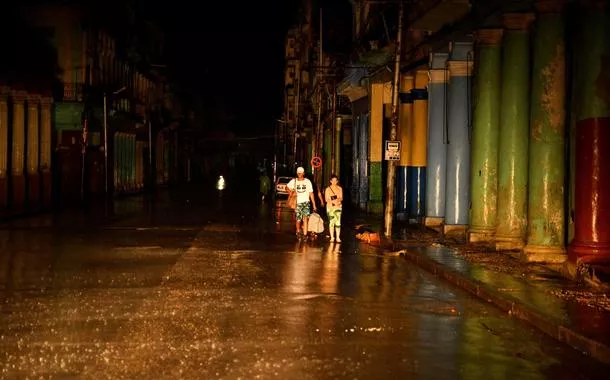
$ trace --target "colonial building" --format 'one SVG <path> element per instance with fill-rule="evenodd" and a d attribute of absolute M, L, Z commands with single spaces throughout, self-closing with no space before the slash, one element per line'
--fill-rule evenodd
<path fill-rule="evenodd" d="M 163 74 L 164 35 L 153 23 L 139 18 L 131 2 L 93 3 L 86 7 L 56 3 L 30 1 L 18 11 L 34 37 L 54 51 L 57 69 L 55 77 L 45 81 L 4 83 L 0 100 L 0 209 L 13 214 L 29 210 L 34 212 L 41 205 L 50 206 L 53 193 L 62 204 L 96 195 L 108 195 L 137 192 L 147 185 L 166 183 L 176 166 L 176 144 L 169 141 L 175 138 L 175 121 L 180 118 L 179 101 L 171 84 Z"/>
<path fill-rule="evenodd" d="M 305 111 L 310 88 L 309 68 L 311 57 L 310 53 L 312 44 L 310 31 L 311 27 L 306 17 L 299 25 L 290 29 L 286 37 L 284 104 L 284 116 L 279 133 L 279 142 L 283 147 L 282 157 L 279 161 L 289 165 L 298 162 L 303 162 L 306 158 L 302 145 L 306 136 L 306 129 L 310 128 L 312 120 L 307 118 Z"/>
<path fill-rule="evenodd" d="M 346 98 L 336 92 L 336 86 L 343 72 L 344 57 L 339 56 L 336 50 L 325 48 L 325 40 L 330 46 L 334 39 L 324 34 L 325 25 L 332 25 L 334 20 L 324 23 L 323 3 L 306 0 L 302 2 L 299 23 L 288 32 L 286 42 L 285 112 L 284 111 L 285 129 L 280 130 L 280 144 L 287 152 L 284 156 L 291 170 L 297 165 L 305 166 L 319 184 L 327 183 L 331 173 L 341 174 L 341 162 L 345 161 L 343 145 L 350 140 L 351 112 Z"/>
<path fill-rule="evenodd" d="M 354 203 L 364 211 L 382 212 L 385 199 L 385 174 L 384 143 L 388 138 L 390 93 L 399 91 L 399 138 L 402 146 L 396 184 L 396 217 L 422 223 L 450 235 L 487 245 L 501 251 L 517 251 L 526 261 L 564 262 L 572 275 L 578 266 L 593 267 L 600 271 L 610 263 L 610 226 L 600 221 L 610 218 L 608 123 L 610 119 L 609 78 L 607 67 L 610 34 L 607 1 L 526 0 L 516 1 L 418 0 L 406 6 L 399 86 L 393 88 L 390 74 L 396 39 L 397 3 L 356 1 L 353 5 L 354 58 L 337 90 L 351 99 L 354 120 L 353 159 L 354 180 L 351 187 Z"/>

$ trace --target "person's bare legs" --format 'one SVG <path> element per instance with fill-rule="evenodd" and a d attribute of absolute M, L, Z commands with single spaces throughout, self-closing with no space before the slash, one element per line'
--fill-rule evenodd
<path fill-rule="evenodd" d="M 303 216 L 303 233 L 306 237 L 308 233 L 308 216 Z"/>

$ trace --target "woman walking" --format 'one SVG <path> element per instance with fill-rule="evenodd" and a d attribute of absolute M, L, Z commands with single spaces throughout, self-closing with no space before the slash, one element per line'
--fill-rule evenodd
<path fill-rule="evenodd" d="M 333 174 L 330 178 L 330 186 L 325 189 L 325 196 L 327 213 L 329 221 L 330 239 L 331 243 L 335 241 L 339 243 L 341 242 L 340 236 L 341 228 L 341 219 L 343 195 L 343 188 L 339 185 L 337 176 Z"/>

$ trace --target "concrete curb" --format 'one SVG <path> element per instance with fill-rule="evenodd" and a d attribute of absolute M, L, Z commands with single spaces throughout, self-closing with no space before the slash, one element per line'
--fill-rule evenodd
<path fill-rule="evenodd" d="M 485 301 L 492 303 L 497 307 L 511 315 L 534 326 L 551 337 L 572 347 L 577 350 L 582 352 L 603 363 L 610 364 L 610 346 L 594 340 L 567 326 L 561 321 L 533 309 L 525 305 L 519 300 L 508 294 L 503 293 L 484 283 L 474 280 L 451 269 L 442 264 L 415 251 L 402 250 L 398 253 L 422 268 L 467 291 Z"/>

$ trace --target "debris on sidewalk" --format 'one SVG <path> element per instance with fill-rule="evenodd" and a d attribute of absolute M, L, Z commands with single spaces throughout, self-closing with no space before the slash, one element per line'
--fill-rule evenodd
<path fill-rule="evenodd" d="M 356 230 L 356 239 L 363 241 L 369 244 L 376 245 L 380 245 L 381 241 L 380 234 L 370 229 L 370 225 L 363 224 L 361 225 L 357 225 L 353 228 Z"/>
<path fill-rule="evenodd" d="M 403 256 L 407 254 L 408 252 L 409 251 L 402 249 L 404 250 L 395 251 L 391 251 L 385 254 L 385 256 Z"/>
<path fill-rule="evenodd" d="M 510 254 L 503 252 L 498 252 L 492 247 L 482 244 L 470 244 L 463 240 L 450 238 L 431 230 L 418 225 L 399 226 L 385 254 L 387 256 L 402 256 L 484 299 L 493 300 L 500 309 L 509 304 L 508 312 L 529 322 L 559 340 L 575 346 L 572 341 L 586 342 L 577 348 L 603 362 L 610 361 L 610 347 L 606 338 L 594 337 L 588 322 L 583 324 L 572 313 L 577 313 L 580 317 L 603 324 L 610 323 L 610 294 L 607 287 L 595 287 L 588 283 L 570 280 L 561 273 L 561 265 L 555 264 L 548 265 L 525 262 Z M 371 234 L 375 234 L 373 224 L 363 224 L 368 221 L 364 218 L 363 223 L 355 226 L 358 239 L 369 244 Z M 451 265 L 452 261 L 461 263 L 454 269 Z M 562 315 L 561 310 L 569 310 L 568 315 Z M 555 331 L 564 331 L 568 338 Z M 385 246 L 385 241 L 381 239 L 380 245 Z M 556 305 L 549 309 L 549 305 Z"/>
<path fill-rule="evenodd" d="M 554 289 L 550 290 L 550 293 L 555 296 L 562 299 L 575 302 L 579 304 L 588 306 L 588 307 L 600 310 L 604 310 L 610 313 L 610 295 L 600 292 L 579 288 L 581 289 Z"/>

